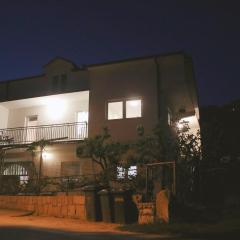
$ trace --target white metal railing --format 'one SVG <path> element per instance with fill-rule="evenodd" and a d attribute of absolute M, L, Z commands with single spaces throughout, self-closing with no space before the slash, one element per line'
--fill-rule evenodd
<path fill-rule="evenodd" d="M 31 127 L 22 127 L 12 128 L 0 129 L 0 145 L 16 144 L 20 144 L 29 143 L 43 139 L 47 140 L 54 139 L 64 139 L 64 141 L 81 140 L 87 137 L 88 133 L 88 126 L 87 122 L 76 122 L 72 123 L 55 124 L 49 125 L 43 125 Z"/>

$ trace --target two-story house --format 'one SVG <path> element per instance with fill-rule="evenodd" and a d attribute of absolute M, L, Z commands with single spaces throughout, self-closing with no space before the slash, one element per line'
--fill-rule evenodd
<path fill-rule="evenodd" d="M 198 122 L 199 116 L 197 94 L 192 61 L 191 57 L 183 53 L 174 53 L 117 61 L 79 67 L 72 62 L 63 58 L 56 57 L 44 66 L 41 75 L 0 82 L 0 147 L 15 146 L 6 152 L 4 169 L 1 174 L 8 175 L 20 175 L 24 178 L 29 176 L 33 171 L 33 157 L 31 153 L 26 151 L 25 144 L 42 139 L 53 139 L 55 143 L 45 148 L 43 155 L 43 176 L 60 176 L 86 174 L 91 174 L 91 163 L 85 159 L 79 159 L 76 155 L 76 147 L 77 141 L 96 135 L 106 126 L 115 140 L 129 142 L 137 138 L 136 126 L 140 125 L 144 126 L 146 132 L 150 132 L 160 120 L 164 124 L 171 124 L 172 119 L 186 119 L 194 132 L 199 128 Z M 21 148 L 15 148 L 18 144 Z M 37 169 L 38 164 L 34 164 Z"/>

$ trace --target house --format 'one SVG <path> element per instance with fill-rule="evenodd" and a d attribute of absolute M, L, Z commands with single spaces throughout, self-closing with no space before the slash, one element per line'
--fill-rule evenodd
<path fill-rule="evenodd" d="M 182 119 L 188 121 L 192 131 L 199 129 L 198 119 L 199 115 L 197 93 L 192 60 L 190 56 L 181 52 L 152 56 L 104 63 L 79 67 L 71 61 L 60 57 L 55 58 L 43 66 L 43 73 L 35 76 L 0 82 L 0 147 L 15 147 L 6 152 L 4 169 L 1 174 L 8 175 L 20 175 L 23 180 L 29 177 L 34 171 L 33 166 L 34 156 L 26 150 L 25 145 L 34 141 L 45 139 L 53 140 L 54 144 L 47 146 L 43 153 L 43 164 L 42 175 L 52 177 L 72 175 L 91 174 L 92 170 L 90 160 L 76 158 L 76 143 L 85 138 L 94 136 L 100 132 L 104 126 L 108 127 L 113 138 L 120 141 L 131 141 L 137 138 L 136 126 L 143 125 L 146 132 L 150 132 L 159 121 L 163 124 L 169 124 L 176 119 L 181 123 Z"/>

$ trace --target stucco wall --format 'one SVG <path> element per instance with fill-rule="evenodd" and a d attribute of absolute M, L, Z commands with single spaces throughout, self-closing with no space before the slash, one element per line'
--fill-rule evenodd
<path fill-rule="evenodd" d="M 83 158 L 79 159 L 76 154 L 76 150 L 77 144 L 75 143 L 64 143 L 62 144 L 56 144 L 49 146 L 45 147 L 45 153 L 43 160 L 42 170 L 43 176 L 50 177 L 57 177 L 61 176 L 61 166 L 62 162 L 79 162 L 79 171 L 76 170 L 80 175 L 91 174 L 93 173 L 93 168 L 91 159 Z M 33 159 L 31 153 L 26 151 L 26 149 L 15 149 L 7 151 L 5 159 L 6 162 L 16 162 L 14 163 L 29 161 L 29 162 L 34 161 L 35 166 L 37 171 L 39 166 L 39 153 L 35 153 L 34 157 Z M 96 172 L 98 170 L 98 166 L 93 166 Z"/>
<path fill-rule="evenodd" d="M 32 211 L 37 215 L 51 216 L 58 217 L 76 218 L 86 220 L 85 201 L 85 195 L 68 195 L 70 196 L 62 195 L 58 196 L 0 196 L 0 208 L 5 209 Z"/>
<path fill-rule="evenodd" d="M 4 107 L 0 106 L 0 129 L 6 128 L 7 127 L 8 119 L 8 113 L 9 113 L 8 109 L 7 109 Z"/>
<path fill-rule="evenodd" d="M 9 128 L 15 127 L 19 127 L 24 126 L 26 117 L 29 116 L 34 115 L 38 115 L 38 125 L 52 124 L 63 123 L 67 123 L 76 122 L 76 113 L 79 111 L 88 111 L 88 102 L 86 101 L 77 101 L 75 102 L 67 102 L 64 110 L 62 115 L 61 115 L 57 118 L 55 118 L 50 114 L 47 106 L 38 106 L 23 108 L 19 108 L 11 109 L 9 110 L 8 125 Z"/>
<path fill-rule="evenodd" d="M 156 124 L 158 120 L 158 111 L 156 75 L 156 67 L 153 59 L 149 59 L 147 60 L 142 60 L 106 65 L 89 68 L 90 84 L 89 121 L 89 135 L 92 136 L 99 133 L 104 126 L 108 127 L 114 139 L 129 141 L 135 139 L 137 135 L 136 128 L 139 125 L 143 125 L 148 133 Z M 107 102 L 110 100 L 126 100 L 134 98 L 142 98 L 142 118 L 135 118 L 112 120 L 107 120 Z"/>

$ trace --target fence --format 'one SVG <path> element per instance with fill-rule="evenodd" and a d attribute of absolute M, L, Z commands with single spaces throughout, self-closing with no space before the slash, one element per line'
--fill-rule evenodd
<path fill-rule="evenodd" d="M 58 192 L 65 192 L 67 193 L 71 191 L 81 191 L 81 188 L 86 185 L 93 184 L 100 181 L 101 176 L 96 174 L 91 174 L 87 175 L 68 176 L 56 177 L 44 177 L 40 179 L 34 178 L 21 178 L 21 176 L 10 175 L 6 176 L 0 176 L 0 194 L 7 195 L 7 194 L 14 195 L 20 194 L 24 195 L 39 194 L 50 194 Z"/>

